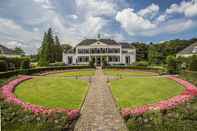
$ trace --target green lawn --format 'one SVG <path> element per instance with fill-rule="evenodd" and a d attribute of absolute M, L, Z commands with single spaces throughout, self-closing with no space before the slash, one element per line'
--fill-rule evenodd
<path fill-rule="evenodd" d="M 82 102 L 84 98 L 88 88 L 88 83 L 84 81 L 70 78 L 58 77 L 35 77 L 34 79 L 26 81 L 17 86 L 15 93 L 17 97 L 29 103 L 41 105 L 47 107 L 59 107 L 71 109 L 75 109 L 80 108 Z"/>
<path fill-rule="evenodd" d="M 118 103 L 119 106 L 122 107 L 134 107 L 141 106 L 141 105 L 154 103 L 171 97 L 179 94 L 185 89 L 174 81 L 166 78 L 157 77 L 151 78 L 152 77 L 148 77 L 146 78 L 129 78 L 118 80 L 111 81 L 111 87 L 113 95 Z"/>
<path fill-rule="evenodd" d="M 78 71 L 68 71 L 61 73 L 53 74 L 47 75 L 50 76 L 66 76 L 64 77 L 69 76 L 67 77 L 72 76 L 93 76 L 95 74 L 95 70 L 82 70 Z"/>
<path fill-rule="evenodd" d="M 121 70 L 111 69 L 107 69 L 105 70 L 104 71 L 105 75 L 112 76 L 121 76 L 125 77 L 132 76 L 148 76 L 159 75 L 157 73 L 149 72 L 142 71 L 132 70 Z"/>

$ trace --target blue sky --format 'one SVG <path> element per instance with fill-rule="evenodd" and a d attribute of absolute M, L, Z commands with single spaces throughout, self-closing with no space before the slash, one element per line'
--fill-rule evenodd
<path fill-rule="evenodd" d="M 28 54 L 32 54 L 36 53 L 41 44 L 43 33 L 51 26 L 54 30 L 54 34 L 57 34 L 60 38 L 62 43 L 70 44 L 74 46 L 81 40 L 85 38 L 95 38 L 100 33 L 103 38 L 110 38 L 119 41 L 135 42 L 136 41 L 149 43 L 150 42 L 159 42 L 177 38 L 184 39 L 188 39 L 197 36 L 197 0 L 17 0 L 0 0 L 0 44 L 13 48 L 16 46 L 22 47 Z"/>

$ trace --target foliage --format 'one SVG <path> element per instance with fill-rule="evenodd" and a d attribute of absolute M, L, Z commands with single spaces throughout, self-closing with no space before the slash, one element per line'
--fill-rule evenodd
<path fill-rule="evenodd" d="M 127 121 L 127 124 L 129 128 L 129 130 L 134 131 L 178 131 L 193 131 L 197 130 L 197 107 L 196 109 L 197 103 L 197 99 L 196 96 L 193 100 L 185 104 L 179 106 L 173 109 L 166 110 L 162 111 L 156 111 L 150 112 L 140 116 L 130 116 Z"/>
<path fill-rule="evenodd" d="M 17 56 L 18 55 L 24 56 L 25 54 L 24 50 L 23 49 L 19 47 L 15 47 L 14 52 Z"/>
<path fill-rule="evenodd" d="M 193 71 L 197 71 L 197 55 L 195 55 L 191 57 L 190 60 L 189 66 L 189 70 Z"/>
<path fill-rule="evenodd" d="M 132 43 L 132 45 L 134 45 L 136 49 L 136 57 L 137 61 L 145 61 L 149 60 L 150 62 L 154 64 L 154 63 L 158 64 L 162 63 L 165 64 L 167 56 L 172 55 L 174 55 L 188 46 L 195 42 L 197 42 L 197 39 L 195 38 L 188 40 L 178 40 L 180 39 L 171 40 L 160 43 L 151 44 L 139 43 Z M 151 51 L 152 49 L 153 51 L 153 52 Z M 150 53 L 152 54 L 149 54 Z"/>
<path fill-rule="evenodd" d="M 197 87 L 197 78 L 196 80 L 197 76 L 197 72 L 191 71 L 182 71 L 179 75 L 180 77 L 196 85 Z"/>
<path fill-rule="evenodd" d="M 21 63 L 21 69 L 29 69 L 30 67 L 30 59 L 29 58 L 25 58 Z"/>
<path fill-rule="evenodd" d="M 49 66 L 64 66 L 66 64 L 63 62 L 58 62 L 54 63 L 50 63 Z"/>
<path fill-rule="evenodd" d="M 5 72 L 0 73 L 0 78 L 6 78 L 14 76 L 21 74 L 29 75 L 30 74 L 40 73 L 48 71 L 64 70 L 73 69 L 87 69 L 91 67 L 88 66 L 59 66 L 55 67 L 48 67 L 36 68 L 21 70 L 23 69 L 17 70 L 16 70 Z"/>
<path fill-rule="evenodd" d="M 144 43 L 132 43 L 132 45 L 134 45 L 136 49 L 136 57 L 137 61 L 144 61 L 145 59 L 145 62 L 148 58 L 148 46 L 150 46 Z"/>
<path fill-rule="evenodd" d="M 2 61 L 5 61 L 7 64 L 7 70 L 11 70 L 20 69 L 22 65 L 23 61 L 24 61 L 28 58 L 26 57 L 0 57 L 1 62 Z M 5 69 L 4 71 L 6 71 Z"/>
<path fill-rule="evenodd" d="M 159 57 L 160 59 L 160 55 L 157 48 L 153 45 L 150 45 L 148 49 L 148 58 L 149 64 L 153 65 L 156 64 L 160 64 L 161 63 Z"/>
<path fill-rule="evenodd" d="M 148 62 L 146 61 L 138 61 L 140 62 L 136 62 L 135 65 L 138 66 L 142 66 L 147 67 L 148 66 Z"/>
<path fill-rule="evenodd" d="M 7 103 L 2 100 L 1 100 L 0 104 L 1 110 L 1 122 L 2 130 L 22 131 L 26 131 L 30 129 L 32 130 L 30 131 L 48 130 L 61 131 L 69 128 L 69 124 L 70 122 L 67 117 L 64 113 L 56 113 L 52 115 L 49 116 L 45 115 L 35 115 L 32 113 L 28 111 L 24 111 L 21 107 L 11 104 Z"/>
<path fill-rule="evenodd" d="M 128 69 L 139 70 L 150 71 L 155 72 L 161 74 L 165 73 L 165 69 L 161 68 L 157 68 L 153 67 L 155 68 L 151 67 L 137 66 L 107 66 L 104 68 L 109 69 Z"/>
<path fill-rule="evenodd" d="M 181 66 L 181 62 L 174 56 L 168 56 L 166 60 L 167 64 L 167 69 L 168 73 L 172 74 L 176 74 L 180 72 Z"/>
<path fill-rule="evenodd" d="M 61 45 L 63 49 L 63 50 L 65 53 L 69 50 L 72 49 L 72 46 L 68 44 L 63 44 Z"/>
<path fill-rule="evenodd" d="M 8 65 L 6 61 L 4 60 L 0 60 L 0 72 L 7 71 L 8 69 Z"/>
<path fill-rule="evenodd" d="M 39 51 L 39 62 L 38 62 L 40 66 L 48 66 L 49 63 L 51 63 L 62 61 L 62 53 L 63 51 L 61 46 L 59 40 L 58 36 L 55 36 L 55 40 L 54 41 L 53 32 L 51 28 L 50 27 L 47 33 L 45 31 L 44 37 L 42 43 L 42 45 Z"/>

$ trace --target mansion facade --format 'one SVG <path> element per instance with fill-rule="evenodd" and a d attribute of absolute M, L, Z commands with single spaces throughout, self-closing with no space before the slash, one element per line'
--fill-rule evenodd
<path fill-rule="evenodd" d="M 87 65 L 91 62 L 94 62 L 95 65 L 103 65 L 104 63 L 112 65 L 121 64 L 128 65 L 133 64 L 136 60 L 136 51 L 135 47 L 130 44 L 126 43 L 119 43 L 113 40 L 109 39 L 87 39 L 82 41 L 78 44 L 78 45 L 71 49 L 66 52 L 63 53 L 63 60 L 65 64 L 70 65 Z"/>

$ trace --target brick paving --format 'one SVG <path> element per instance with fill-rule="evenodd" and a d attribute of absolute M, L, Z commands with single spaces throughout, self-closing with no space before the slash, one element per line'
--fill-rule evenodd
<path fill-rule="evenodd" d="M 75 126 L 75 127 L 74 131 L 128 131 L 123 119 L 120 115 L 119 111 L 116 106 L 115 102 L 113 98 L 110 90 L 108 87 L 107 82 L 107 78 L 104 74 L 101 68 L 97 68 L 95 75 L 92 79 L 91 85 L 81 110 L 81 115 Z"/>

